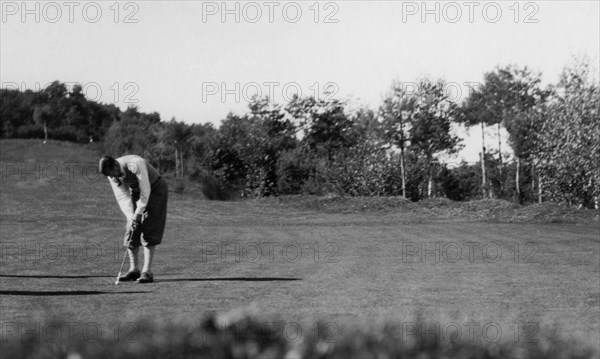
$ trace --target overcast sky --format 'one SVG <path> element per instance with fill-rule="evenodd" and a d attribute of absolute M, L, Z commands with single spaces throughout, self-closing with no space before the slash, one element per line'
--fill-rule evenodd
<path fill-rule="evenodd" d="M 224 9 L 221 2 L 181 1 L 83 2 L 25 2 L 2 1 L 1 46 L 1 69 L 2 87 L 39 88 L 54 80 L 82 83 L 89 98 L 126 108 L 129 103 L 136 103 L 143 112 L 159 112 L 165 121 L 173 117 L 188 123 L 220 122 L 230 110 L 240 113 L 245 109 L 246 99 L 257 90 L 281 103 L 293 94 L 326 96 L 325 89 L 333 90 L 335 98 L 349 98 L 376 108 L 393 80 L 412 82 L 423 76 L 445 79 L 465 97 L 469 82 L 482 82 L 483 74 L 498 65 L 512 64 L 526 65 L 543 73 L 545 82 L 555 82 L 562 68 L 573 55 L 586 55 L 598 64 L 600 49 L 599 1 L 568 1 L 426 2 L 424 9 L 421 1 L 369 1 L 227 2 Z M 475 140 L 468 140 L 467 147 L 480 146 Z"/>

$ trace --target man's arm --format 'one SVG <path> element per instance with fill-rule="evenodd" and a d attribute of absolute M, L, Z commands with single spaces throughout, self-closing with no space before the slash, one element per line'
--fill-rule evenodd
<path fill-rule="evenodd" d="M 117 201 L 122 211 L 129 221 L 132 221 L 134 218 L 133 201 L 132 203 L 130 191 L 123 184 L 119 185 L 113 180 L 109 178 L 109 182 L 110 182 Z"/>
<path fill-rule="evenodd" d="M 151 191 L 151 186 L 149 180 L 148 172 L 146 164 L 144 160 L 139 160 L 132 164 L 129 168 L 137 177 L 140 191 L 140 195 L 139 199 L 136 204 L 136 210 L 133 217 L 140 220 L 142 216 L 147 206 Z"/>

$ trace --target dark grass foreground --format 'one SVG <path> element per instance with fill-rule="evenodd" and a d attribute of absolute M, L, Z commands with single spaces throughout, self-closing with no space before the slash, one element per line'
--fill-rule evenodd
<path fill-rule="evenodd" d="M 174 324 L 141 322 L 123 327 L 117 332 L 106 335 L 99 335 L 88 328 L 79 336 L 73 325 L 59 324 L 64 322 L 56 321 L 44 324 L 42 333 L 38 337 L 24 331 L 19 335 L 14 331 L 4 330 L 0 352 L 0 358 L 65 358 L 69 359 L 108 358 L 116 359 L 123 358 L 237 358 L 290 359 L 299 358 L 380 359 L 405 358 L 428 359 L 438 358 L 451 359 L 490 359 L 494 358 L 527 359 L 554 359 L 597 358 L 598 353 L 592 349 L 553 334 L 540 336 L 538 340 L 497 343 L 468 340 L 467 336 L 459 340 L 439 338 L 430 332 L 414 331 L 415 326 L 388 324 L 368 329 L 353 328 L 346 331 L 342 328 L 334 328 L 324 323 L 309 328 L 291 323 L 283 325 L 276 321 L 266 322 L 239 312 L 234 312 L 224 315 L 208 315 L 195 327 L 187 327 Z"/>

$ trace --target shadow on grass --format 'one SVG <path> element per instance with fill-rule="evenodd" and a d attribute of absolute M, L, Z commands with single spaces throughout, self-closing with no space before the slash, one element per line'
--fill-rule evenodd
<path fill-rule="evenodd" d="M 156 280 L 156 282 L 184 282 L 207 281 L 247 281 L 258 282 L 265 281 L 263 282 L 272 281 L 296 281 L 303 280 L 300 278 L 272 277 L 232 277 L 216 278 L 184 278 L 166 279 Z"/>
<path fill-rule="evenodd" d="M 5 291 L 0 291 L 0 295 L 6 295 L 29 296 L 66 296 L 89 295 L 97 295 L 106 294 L 110 295 L 115 294 L 136 294 L 149 293 L 142 291 L 128 291 L 116 292 L 94 291 L 27 291 L 9 290 Z"/>
<path fill-rule="evenodd" d="M 63 279 L 76 279 L 99 278 L 109 278 L 112 276 L 100 275 L 76 275 L 72 276 L 66 275 L 63 276 L 59 275 L 0 275 L 0 278 L 40 278 Z"/>

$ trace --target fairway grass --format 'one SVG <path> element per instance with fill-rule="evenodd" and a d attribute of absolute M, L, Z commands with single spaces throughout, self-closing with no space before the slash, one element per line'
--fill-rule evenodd
<path fill-rule="evenodd" d="M 402 211 L 369 211 L 358 213 L 329 213 L 271 201 L 214 202 L 204 200 L 200 193 L 170 194 L 167 227 L 163 244 L 157 247 L 154 269 L 156 283 L 145 285 L 130 283 L 113 284 L 123 255 L 121 244 L 125 223 L 107 181 L 91 173 L 60 179 L 55 175 L 22 178 L 17 164 L 47 166 L 51 158 L 62 158 L 62 167 L 76 161 L 84 167 L 95 163 L 97 151 L 51 143 L 45 147 L 33 140 L 28 147 L 2 140 L 2 185 L 0 196 L 1 269 L 0 274 L 0 322 L 5 323 L 43 323 L 57 318 L 78 323 L 94 323 L 107 332 L 140 320 L 176 322 L 193 326 L 208 312 L 222 313 L 241 308 L 265 318 L 301 323 L 308 328 L 319 320 L 343 327 L 411 322 L 419 312 L 426 321 L 440 324 L 459 323 L 462 330 L 469 330 L 464 323 L 501 330 L 499 340 L 526 340 L 554 330 L 598 349 L 600 292 L 600 244 L 597 224 L 560 224 L 465 222 L 459 218 L 421 218 L 417 221 Z M 35 158 L 43 150 L 43 160 Z"/>

